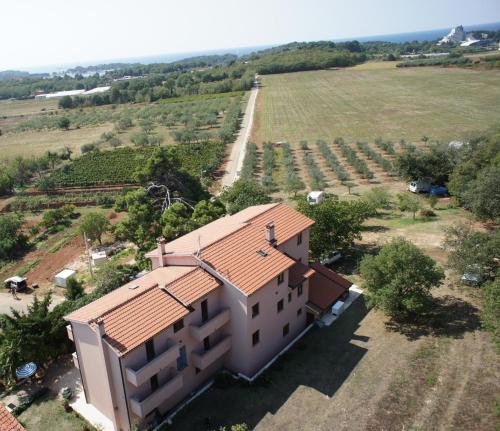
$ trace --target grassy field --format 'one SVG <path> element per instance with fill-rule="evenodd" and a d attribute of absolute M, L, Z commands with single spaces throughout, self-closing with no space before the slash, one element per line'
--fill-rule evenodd
<path fill-rule="evenodd" d="M 263 88 L 257 105 L 256 126 L 253 136 L 256 142 L 269 140 L 296 143 L 301 140 L 313 141 L 323 139 L 330 141 L 339 135 L 348 141 L 365 140 L 372 141 L 379 136 L 385 139 L 417 141 L 424 135 L 440 140 L 458 139 L 466 132 L 486 129 L 498 120 L 500 115 L 500 71 L 477 72 L 455 68 L 424 68 L 396 69 L 391 62 L 365 64 L 352 68 L 337 70 L 305 72 L 263 76 L 262 81 Z"/>

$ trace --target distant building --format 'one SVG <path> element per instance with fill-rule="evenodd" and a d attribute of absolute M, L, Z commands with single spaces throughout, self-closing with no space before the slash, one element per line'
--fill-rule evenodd
<path fill-rule="evenodd" d="M 464 30 L 462 25 L 458 25 L 460 26 L 455 27 L 444 37 L 438 42 L 438 45 L 449 43 L 459 43 L 465 40 L 466 40 L 466 34 Z"/>

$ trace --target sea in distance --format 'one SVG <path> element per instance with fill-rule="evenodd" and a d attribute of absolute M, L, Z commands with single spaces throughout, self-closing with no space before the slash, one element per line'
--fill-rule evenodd
<path fill-rule="evenodd" d="M 33 68 L 26 68 L 26 70 L 32 73 L 60 73 L 77 66 L 89 66 L 101 64 L 120 63 L 139 63 L 143 64 L 164 63 L 172 62 L 192 57 L 208 55 L 235 54 L 239 56 L 243 56 L 254 52 L 272 47 L 277 45 L 264 45 L 258 46 L 209 50 L 205 51 L 176 53 L 141 57 L 117 58 L 92 62 L 85 62 L 70 64 L 46 66 Z M 364 36 L 345 38 L 333 39 L 334 42 L 357 40 L 361 42 L 378 41 L 397 43 L 401 43 L 415 41 L 431 41 L 440 39 L 450 32 L 450 28 L 440 29 L 416 32 L 381 35 Z M 486 30 L 493 31 L 500 30 L 500 22 L 463 26 L 466 32 L 481 30 Z"/>

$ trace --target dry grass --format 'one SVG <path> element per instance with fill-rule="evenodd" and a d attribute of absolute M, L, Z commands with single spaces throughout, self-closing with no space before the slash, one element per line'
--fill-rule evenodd
<path fill-rule="evenodd" d="M 295 144 L 303 139 L 314 142 L 318 139 L 332 140 L 339 135 L 350 141 L 363 140 L 373 141 L 378 136 L 397 141 L 401 138 L 414 142 L 426 135 L 439 140 L 450 140 L 459 138 L 466 132 L 485 129 L 498 121 L 500 113 L 500 71 L 479 72 L 455 68 L 418 68 L 396 69 L 394 63 L 384 62 L 363 65 L 347 69 L 263 76 L 262 102 L 257 104 L 257 129 L 254 133 L 254 139 L 258 142 L 265 140 L 278 141 L 285 140 Z"/>
<path fill-rule="evenodd" d="M 49 111 L 53 111 L 57 109 L 58 105 L 58 99 L 31 99 L 27 100 L 0 100 L 0 118 L 4 117 L 28 115 L 36 114 L 42 112 L 42 110 Z"/>
<path fill-rule="evenodd" d="M 78 129 L 71 129 L 67 131 L 60 130 L 40 131 L 42 132 L 31 131 L 16 133 L 10 133 L 0 136 L 0 151 L 1 157 L 10 158 L 19 155 L 29 156 L 34 155 L 40 155 L 49 150 L 58 150 L 66 146 L 70 147 L 76 154 L 80 152 L 80 147 L 84 144 L 91 143 L 99 138 L 101 134 L 113 130 L 113 124 L 104 124 L 92 127 L 85 127 Z"/>

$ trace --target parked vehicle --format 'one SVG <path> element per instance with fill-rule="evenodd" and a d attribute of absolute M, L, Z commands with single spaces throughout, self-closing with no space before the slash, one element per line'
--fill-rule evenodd
<path fill-rule="evenodd" d="M 432 196 L 448 196 L 448 190 L 446 187 L 442 186 L 432 186 L 429 192 L 429 195 Z"/>
<path fill-rule="evenodd" d="M 483 272 L 479 265 L 474 264 L 470 266 L 466 269 L 466 272 L 462 275 L 461 280 L 462 283 L 470 286 L 477 287 L 481 285 L 484 281 Z"/>
<path fill-rule="evenodd" d="M 331 252 L 325 257 L 320 259 L 320 263 L 323 265 L 326 265 L 331 264 L 341 259 L 342 257 L 341 251 L 335 250 Z"/>
<path fill-rule="evenodd" d="M 417 180 L 410 182 L 408 186 L 408 190 L 413 193 L 425 193 L 429 192 L 431 188 L 431 184 L 420 180 Z"/>
<path fill-rule="evenodd" d="M 321 191 L 312 191 L 308 193 L 307 197 L 307 201 L 310 205 L 314 205 L 319 203 L 323 201 L 325 197 L 325 192 Z"/>
<path fill-rule="evenodd" d="M 15 292 L 19 292 L 23 291 L 27 289 L 27 279 L 23 277 L 18 276 L 14 276 L 5 280 L 4 283 L 5 288 L 10 290 L 14 289 Z"/>

